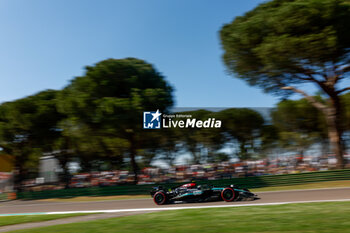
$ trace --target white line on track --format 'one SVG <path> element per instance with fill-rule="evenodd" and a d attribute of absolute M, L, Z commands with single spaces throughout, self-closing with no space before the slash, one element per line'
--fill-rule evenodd
<path fill-rule="evenodd" d="M 350 199 L 338 199 L 334 200 L 324 200 L 302 201 L 279 202 L 271 203 L 265 203 L 247 204 L 225 205 L 198 206 L 176 207 L 149 208 L 129 209 L 124 209 L 104 210 L 100 210 L 78 211 L 65 211 L 51 212 L 29 213 L 4 214 L 0 214 L 0 218 L 2 216 L 9 216 L 32 215 L 42 215 L 61 214 L 65 214 L 88 213 L 107 213 L 130 212 L 138 212 L 151 211 L 174 210 L 194 209 L 213 208 L 238 207 L 253 206 L 261 206 L 282 205 L 287 204 L 310 203 L 333 202 L 335 202 L 350 201 Z"/>

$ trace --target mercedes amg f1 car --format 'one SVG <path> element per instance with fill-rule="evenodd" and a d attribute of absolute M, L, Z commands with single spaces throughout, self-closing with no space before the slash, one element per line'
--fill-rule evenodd
<path fill-rule="evenodd" d="M 257 199 L 257 195 L 251 192 L 247 189 L 242 189 L 235 185 L 230 185 L 226 187 L 216 187 L 209 185 L 198 185 L 198 186 L 194 183 L 188 183 L 172 189 L 168 190 L 161 186 L 155 187 L 153 189 L 150 193 L 155 203 L 158 205 L 168 204 L 180 202 L 201 202 L 223 200 L 227 202 L 245 200 L 253 200 Z"/>

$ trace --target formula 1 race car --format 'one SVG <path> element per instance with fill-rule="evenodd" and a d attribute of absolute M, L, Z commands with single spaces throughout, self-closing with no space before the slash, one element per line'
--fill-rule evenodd
<path fill-rule="evenodd" d="M 201 202 L 210 201 L 223 200 L 227 202 L 245 200 L 253 200 L 257 199 L 257 195 L 252 193 L 247 189 L 242 189 L 235 185 L 230 185 L 226 187 L 216 187 L 209 185 L 198 185 L 198 186 L 194 183 L 188 183 L 175 188 L 167 190 L 161 186 L 155 187 L 153 189 L 150 193 L 155 203 L 158 205 L 168 204 L 180 202 Z"/>

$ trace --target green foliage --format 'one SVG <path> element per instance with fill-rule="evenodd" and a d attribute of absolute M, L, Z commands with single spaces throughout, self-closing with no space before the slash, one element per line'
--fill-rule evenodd
<path fill-rule="evenodd" d="M 224 110 L 218 113 L 218 119 L 222 119 L 222 130 L 226 136 L 226 140 L 231 141 L 233 140 L 239 143 L 239 148 L 238 157 L 243 160 L 250 158 L 251 154 L 256 148 L 255 144 L 257 139 L 261 136 L 261 130 L 263 129 L 264 121 L 263 117 L 257 112 L 253 110 L 244 108 L 233 108 L 231 109 Z"/>
<path fill-rule="evenodd" d="M 97 161 L 108 161 L 108 168 L 119 168 L 123 165 L 124 157 L 129 156 L 133 161 L 138 154 L 150 160 L 154 157 L 147 148 L 156 148 L 157 144 L 152 139 L 153 132 L 147 135 L 150 140 L 145 140 L 141 119 L 143 111 L 158 110 L 165 112 L 172 104 L 172 87 L 165 81 L 164 77 L 149 64 L 141 60 L 130 58 L 126 59 L 110 59 L 100 62 L 94 66 L 86 67 L 85 75 L 74 79 L 68 86 L 61 91 L 45 91 L 16 101 L 5 103 L 0 106 L 0 146 L 3 152 L 15 156 L 16 169 L 20 170 L 16 182 L 19 183 L 23 180 L 28 169 L 35 171 L 38 167 L 38 159 L 45 152 L 51 152 L 58 160 L 63 170 L 63 179 L 68 187 L 69 181 L 69 176 L 67 164 L 74 158 L 79 158 L 82 168 L 87 171 L 98 165 Z M 133 170 L 137 173 L 137 165 L 134 160 L 133 165 Z"/>
<path fill-rule="evenodd" d="M 299 100 L 284 100 L 280 102 L 272 113 L 273 122 L 275 126 L 284 131 L 295 131 L 306 134 L 314 133 L 318 133 L 320 137 L 327 138 L 327 130 L 325 121 L 324 117 L 320 111 L 311 105 L 308 101 L 304 99 Z M 318 98 L 323 101 L 319 96 Z"/>
<path fill-rule="evenodd" d="M 341 96 L 341 101 L 343 106 L 342 122 L 344 130 L 347 132 L 350 130 L 350 93 L 348 93 L 346 94 Z M 342 136 L 345 142 L 345 146 L 346 146 L 348 150 L 350 146 L 350 134 L 348 133 Z"/>
<path fill-rule="evenodd" d="M 75 78 L 63 91 L 61 95 L 60 110 L 70 116 L 76 117 L 80 122 L 89 124 L 91 126 L 103 126 L 107 125 L 116 127 L 107 127 L 110 129 L 122 127 L 124 131 L 127 129 L 142 128 L 141 118 L 143 110 L 148 110 L 157 109 L 164 110 L 173 104 L 172 97 L 172 87 L 167 83 L 162 75 L 154 69 L 152 65 L 148 64 L 144 61 L 133 58 L 125 59 L 110 59 L 97 63 L 94 67 L 87 66 L 85 76 Z"/>
<path fill-rule="evenodd" d="M 326 123 L 324 117 L 320 111 L 311 105 L 308 101 L 304 99 L 298 100 L 284 100 L 277 104 L 277 108 L 272 112 L 273 125 L 278 129 L 279 133 L 280 142 L 283 147 L 301 152 L 307 149 L 308 147 L 317 142 L 325 142 L 327 138 L 327 128 Z M 319 101 L 323 101 L 321 97 L 317 97 Z"/>
<path fill-rule="evenodd" d="M 53 141 L 60 133 L 56 125 L 58 121 L 62 118 L 62 115 L 57 112 L 55 99 L 58 91 L 48 90 L 34 95 L 11 102 L 3 103 L 0 107 L 0 146 L 4 153 L 14 156 L 15 166 L 18 174 L 15 180 L 16 185 L 20 183 L 24 178 L 28 178 L 37 172 L 39 159 L 42 155 L 43 152 L 51 151 L 51 145 Z"/>
<path fill-rule="evenodd" d="M 233 22 L 224 26 L 221 31 L 221 42 L 225 52 L 223 58 L 228 70 L 247 82 L 251 85 L 262 87 L 265 91 L 280 93 L 280 87 L 309 82 L 308 75 L 315 74 L 320 77 L 332 64 L 343 65 L 349 63 L 350 33 L 350 6 L 349 1 L 341 0 L 274 0 L 262 4 L 253 10 L 248 12 L 243 16 L 235 18 Z"/>
<path fill-rule="evenodd" d="M 264 158 L 268 157 L 271 153 L 271 151 L 279 147 L 278 143 L 280 139 L 279 134 L 278 128 L 274 125 L 273 124 L 271 125 L 263 125 L 263 126 L 260 131 L 261 136 L 260 139 L 260 146 L 258 149 L 258 150 L 260 157 L 264 157 Z"/>
<path fill-rule="evenodd" d="M 341 100 L 344 107 L 344 111 L 342 117 L 343 120 L 342 121 L 344 125 L 344 129 L 346 130 L 350 130 L 350 93 L 348 93 L 346 94 L 341 96 Z"/>
<path fill-rule="evenodd" d="M 216 156 L 218 150 L 223 146 L 224 142 L 224 138 L 222 134 L 222 130 L 219 128 L 182 128 L 178 134 L 181 138 L 180 139 L 184 148 L 191 153 L 194 164 L 204 163 L 214 159 L 212 158 Z M 199 109 L 201 110 L 181 112 L 177 114 L 190 115 L 195 119 L 204 121 L 210 118 L 214 118 L 219 119 L 217 113 L 212 112 L 207 110 Z"/>
<path fill-rule="evenodd" d="M 275 94 L 287 96 L 293 92 L 301 94 L 324 114 L 328 129 L 329 140 L 337 159 L 337 168 L 344 168 L 345 164 L 343 153 L 343 135 L 344 129 L 341 122 L 342 106 L 340 102 L 340 95 L 350 89 L 350 87 L 344 88 L 338 87 L 341 80 L 349 77 L 350 67 L 350 2 L 346 0 L 273 0 L 264 3 L 242 16 L 238 17 L 231 23 L 224 26 L 221 31 L 221 40 L 224 51 L 223 59 L 229 72 L 244 80 L 253 86 L 258 86 L 266 91 Z M 297 88 L 306 83 L 314 83 L 329 99 L 330 104 L 324 104 Z"/>
<path fill-rule="evenodd" d="M 93 66 L 86 67 L 86 72 L 83 76 L 75 78 L 61 93 L 59 99 L 59 107 L 60 111 L 68 116 L 65 122 L 67 135 L 76 139 L 77 145 L 80 154 L 87 157 L 86 161 L 90 161 L 99 154 L 110 157 L 109 159 L 124 157 L 126 155 L 130 157 L 135 176 L 138 171 L 138 166 L 135 160 L 137 155 L 144 155 L 144 158 L 152 159 L 152 153 L 148 150 L 157 147 L 152 138 L 153 133 L 148 131 L 147 137 L 143 136 L 146 132 L 143 128 L 142 121 L 143 111 L 159 110 L 164 113 L 173 104 L 172 93 L 172 87 L 168 84 L 163 76 L 151 65 L 141 60 L 133 58 L 127 58 L 125 59 L 110 59 L 102 61 Z"/>
<path fill-rule="evenodd" d="M 173 166 L 176 159 L 179 153 L 184 151 L 183 132 L 178 128 L 169 128 L 167 129 L 162 129 L 155 132 L 154 133 L 152 138 L 156 140 L 153 141 L 157 142 L 156 151 L 155 149 L 154 153 L 158 153 L 160 155 L 158 158 L 163 160 L 168 163 L 169 166 Z"/>

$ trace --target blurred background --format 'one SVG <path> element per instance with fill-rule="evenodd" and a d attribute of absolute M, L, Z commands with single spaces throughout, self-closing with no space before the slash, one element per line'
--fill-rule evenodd
<path fill-rule="evenodd" d="M 219 1 L 176 1 L 105 1 L 101 4 L 94 1 L 1 1 L 0 24 L 3 31 L 0 41 L 0 78 L 0 192 L 53 190 L 74 188 L 186 182 L 194 180 L 207 181 L 282 174 L 290 174 L 350 168 L 350 95 L 349 91 L 350 6 L 348 1 L 325 1 L 321 5 L 311 1 Z M 143 130 L 142 112 L 158 110 L 164 114 L 176 113 L 189 114 L 198 119 L 214 118 L 222 121 L 222 128 L 171 128 L 155 130 Z"/>

